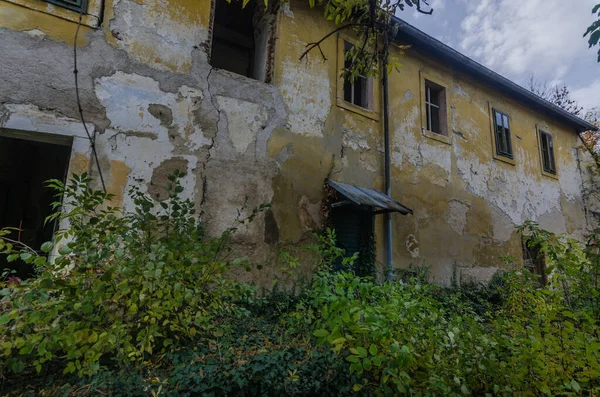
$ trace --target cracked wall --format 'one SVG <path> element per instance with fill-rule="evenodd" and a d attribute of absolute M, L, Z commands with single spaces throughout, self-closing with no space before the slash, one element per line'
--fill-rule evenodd
<path fill-rule="evenodd" d="M 301 4 L 286 4 L 276 13 L 270 85 L 209 66 L 207 54 L 210 47 L 211 0 L 106 0 L 102 25 L 95 29 L 85 26 L 77 43 L 81 101 L 90 130 L 96 135 L 101 167 L 110 191 L 116 194 L 115 203 L 132 208 L 126 192 L 134 185 L 161 201 L 164 197 L 163 185 L 167 175 L 175 169 L 187 172 L 183 182 L 187 196 L 193 199 L 211 234 L 219 234 L 262 203 L 272 203 L 272 208 L 239 229 L 234 238 L 236 253 L 267 265 L 263 271 L 239 276 L 267 286 L 276 273 L 279 249 L 285 244 L 298 245 L 308 242 L 312 232 L 322 228 L 323 182 L 326 178 L 383 190 L 383 136 L 380 120 L 338 105 L 337 37 L 333 36 L 322 44 L 327 61 L 315 51 L 299 62 L 306 44 L 324 36 L 332 28 L 318 13 Z M 582 202 L 579 141 L 574 132 L 437 63 L 413 51 L 401 56 L 404 67 L 390 76 L 393 197 L 414 210 L 414 216 L 394 216 L 394 261 L 397 267 L 430 265 L 433 278 L 447 283 L 456 268 L 460 279 L 486 279 L 502 265 L 501 255 L 520 257 L 520 241 L 513 228 L 529 218 L 550 229 L 582 238 L 588 225 Z M 3 52 L 0 73 L 0 130 L 73 137 L 70 171 L 96 174 L 88 141 L 78 118 L 73 86 L 72 47 L 76 24 L 68 20 L 0 0 L 0 40 Z M 450 144 L 423 135 L 420 80 L 423 72 L 433 76 L 447 88 L 451 137 Z M 493 159 L 489 121 L 490 100 L 506 107 L 514 120 L 516 165 L 507 164 Z M 541 174 L 534 125 L 541 124 L 555 134 L 559 174 L 557 180 Z M 382 226 L 380 217 L 375 220 L 379 259 L 383 261 Z"/>

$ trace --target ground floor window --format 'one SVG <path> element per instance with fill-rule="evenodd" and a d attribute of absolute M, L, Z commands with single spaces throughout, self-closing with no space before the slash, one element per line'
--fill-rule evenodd
<path fill-rule="evenodd" d="M 21 139 L 0 135 L 0 228 L 11 227 L 20 229 L 12 232 L 8 237 L 22 242 L 33 249 L 39 250 L 43 243 L 51 240 L 55 224 L 44 224 L 45 218 L 53 212 L 49 204 L 54 201 L 55 192 L 44 187 L 46 181 L 50 179 L 64 180 L 68 167 L 71 150 L 70 143 L 57 144 L 40 141 Z M 0 257 L 0 269 L 16 269 L 16 276 L 23 278 L 31 276 L 33 269 L 22 262 L 15 262 L 7 263 L 5 257 Z"/>

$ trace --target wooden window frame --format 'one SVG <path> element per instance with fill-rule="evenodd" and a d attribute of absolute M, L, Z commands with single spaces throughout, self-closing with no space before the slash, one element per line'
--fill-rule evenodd
<path fill-rule="evenodd" d="M 355 40 L 351 37 L 345 34 L 338 34 L 337 57 L 337 71 L 338 75 L 337 84 L 337 96 L 336 100 L 337 106 L 375 121 L 379 121 L 380 114 L 379 113 L 380 100 L 379 95 L 379 86 L 375 84 L 372 76 L 367 78 L 367 98 L 368 108 L 363 107 L 352 103 L 345 100 L 344 89 L 345 82 L 343 76 L 343 72 L 345 69 L 345 42 L 351 45 L 355 45 Z"/>
<path fill-rule="evenodd" d="M 499 156 L 505 157 L 509 159 L 514 160 L 514 151 L 512 146 L 511 127 L 511 123 L 510 118 L 507 113 L 501 111 L 493 107 L 492 113 L 494 129 L 495 143 L 496 154 Z M 501 126 L 503 134 L 500 137 L 499 130 L 499 126 L 497 122 L 497 115 L 500 115 L 502 126 Z M 505 144 L 508 151 L 504 151 L 500 146 L 500 140 L 504 141 Z M 505 121 L 509 125 L 507 126 L 504 125 Z"/>
<path fill-rule="evenodd" d="M 439 142 L 449 145 L 453 145 L 453 134 L 450 134 L 451 130 L 449 122 L 448 102 L 448 90 L 445 88 L 452 83 L 445 80 L 440 76 L 422 71 L 419 72 L 420 84 L 420 96 L 421 128 L 422 134 L 426 137 Z M 440 99 L 439 103 L 440 115 L 440 132 L 430 131 L 429 127 L 430 123 L 428 119 L 428 108 L 431 96 L 428 96 L 428 87 L 436 89 L 440 91 Z"/>
<path fill-rule="evenodd" d="M 447 137 L 448 136 L 446 102 L 446 89 L 441 85 L 427 79 L 425 79 L 425 105 L 426 129 L 435 134 Z M 439 119 L 438 123 L 440 127 L 440 131 L 433 131 L 432 124 L 432 113 L 431 109 L 433 106 L 439 110 Z M 439 105 L 434 104 L 431 99 L 432 89 L 436 90 L 437 95 L 439 95 Z"/>
<path fill-rule="evenodd" d="M 556 164 L 554 150 L 553 138 L 551 134 L 542 130 L 539 130 L 539 138 L 542 166 L 543 171 L 551 174 L 556 175 Z M 546 153 L 548 158 L 548 163 L 547 165 L 546 158 Z M 544 144 L 544 140 L 546 140 L 546 144 Z"/>
<path fill-rule="evenodd" d="M 81 25 L 94 28 L 100 27 L 100 23 L 103 10 L 103 0 L 79 0 L 81 6 L 73 5 L 74 1 L 62 0 L 3 0 L 11 3 L 40 12 L 75 23 L 79 22 L 80 14 L 83 14 L 81 20 Z"/>

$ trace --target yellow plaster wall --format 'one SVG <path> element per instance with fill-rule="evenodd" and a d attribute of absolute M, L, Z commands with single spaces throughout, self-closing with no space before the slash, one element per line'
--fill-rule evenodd
<path fill-rule="evenodd" d="M 37 34 L 44 35 L 53 40 L 60 41 L 72 46 L 74 41 L 77 24 L 67 18 L 72 13 L 76 14 L 75 12 L 48 4 L 52 12 L 44 12 L 32 9 L 10 2 L 4 0 L 0 0 L 0 28 L 27 32 L 34 35 Z M 87 40 L 86 35 L 94 29 L 87 26 L 82 26 L 79 33 L 78 42 L 79 46 L 87 44 Z"/>
<path fill-rule="evenodd" d="M 392 147 L 392 196 L 414 210 L 414 216 L 394 215 L 394 262 L 398 267 L 430 266 L 437 281 L 446 282 L 452 277 L 482 279 L 488 278 L 495 268 L 506 266 L 501 256 L 512 255 L 519 263 L 522 256 L 520 237 L 514 227 L 527 219 L 533 219 L 554 232 L 567 232 L 580 239 L 586 225 L 576 153 L 580 143 L 574 130 L 545 115 L 534 112 L 512 99 L 502 96 L 498 92 L 411 50 L 401 56 L 397 47 L 392 47 L 393 55 L 399 55 L 404 67 L 389 76 Z M 344 182 L 383 190 L 383 136 L 381 123 L 336 105 L 336 86 L 339 76 L 335 35 L 321 45 L 327 60 L 323 60 L 317 48 L 304 61 L 298 61 L 308 43 L 315 42 L 333 29 L 334 25 L 323 23 L 320 13 L 294 2 L 289 9 L 280 14 L 275 65 L 275 83 L 281 90 L 290 113 L 301 112 L 305 117 L 290 119 L 287 131 L 279 133 L 270 140 L 270 155 L 275 156 L 287 143 L 294 146 L 294 158 L 285 163 L 281 177 L 274 180 L 275 199 L 274 211 L 285 226 L 281 231 L 282 237 L 293 239 L 306 232 L 296 214 L 288 210 L 305 195 L 314 202 L 322 199 L 321 181 L 327 177 Z M 446 87 L 449 136 L 445 143 L 423 132 L 422 85 L 424 76 Z M 514 165 L 496 158 L 492 138 L 491 107 L 496 107 L 510 115 Z M 554 136 L 558 178 L 543 175 L 536 132 L 537 125 Z M 381 219 L 376 219 L 377 258 L 383 262 L 383 225 Z"/>

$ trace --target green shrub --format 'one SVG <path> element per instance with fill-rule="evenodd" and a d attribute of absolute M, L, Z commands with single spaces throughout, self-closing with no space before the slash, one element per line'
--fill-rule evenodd
<path fill-rule="evenodd" d="M 444 288 L 427 283 L 423 268 L 400 272 L 398 280 L 382 284 L 354 274 L 356 255 L 348 258 L 335 244 L 335 232 L 328 230 L 316 237 L 316 244 L 308 247 L 313 256 L 313 278 L 291 293 L 277 283 L 272 291 L 261 294 L 250 286 L 233 282 L 225 276 L 234 266 L 246 266 L 244 261 L 229 260 L 231 229 L 217 238 L 206 236 L 190 202 L 179 198 L 178 172 L 171 176 L 170 199 L 158 204 L 136 190 L 131 192 L 136 211 L 123 214 L 105 204 L 109 196 L 88 188 L 88 177 L 74 177 L 68 185 L 52 181 L 68 211 L 54 216 L 70 224 L 69 230 L 57 233 L 58 256 L 51 262 L 27 247 L 16 247 L 0 237 L 0 250 L 12 259 L 20 258 L 37 266 L 37 277 L 21 282 L 3 281 L 0 311 L 0 357 L 6 392 L 21 395 L 58 395 L 177 396 L 382 395 L 466 396 L 593 395 L 600 394 L 600 343 L 598 298 L 598 254 L 594 246 L 583 247 L 572 240 L 553 235 L 528 222 L 523 226 L 548 263 L 548 286 L 543 286 L 525 269 L 500 273 L 488 285 L 472 284 Z M 288 276 L 293 276 L 301 261 L 289 253 L 283 256 Z M 341 261 L 343 270 L 332 272 L 332 265 Z M 53 246 L 45 243 L 44 250 L 53 251 Z"/>
<path fill-rule="evenodd" d="M 3 284 L 0 314 L 0 364 L 17 372 L 26 367 L 34 367 L 39 372 L 47 365 L 62 365 L 66 373 L 93 374 L 108 360 L 124 365 L 133 360 L 138 362 L 151 355 L 167 351 L 173 346 L 192 343 L 200 337 L 224 331 L 215 322 L 215 318 L 237 314 L 240 309 L 234 302 L 248 293 L 249 289 L 226 278 L 225 273 L 234 265 L 226 258 L 230 249 L 227 243 L 231 229 L 216 239 L 206 236 L 190 201 L 180 199 L 178 195 L 183 189 L 178 181 L 182 174 L 170 175 L 169 199 L 158 203 L 136 190 L 131 192 L 136 211 L 121 214 L 117 208 L 103 206 L 112 196 L 90 188 L 88 176 L 74 176 L 68 185 L 53 180 L 48 185 L 58 191 L 57 210 L 64 203 L 66 211 L 57 213 L 50 218 L 69 223 L 70 227 L 57 233 L 55 243 L 60 245 L 57 258 L 50 262 L 30 251 L 15 252 L 14 247 L 4 243 L 1 247 L 11 260 L 18 255 L 37 266 L 38 276 L 20 283 Z M 44 249 L 49 251 L 53 248 L 45 243 Z"/>

